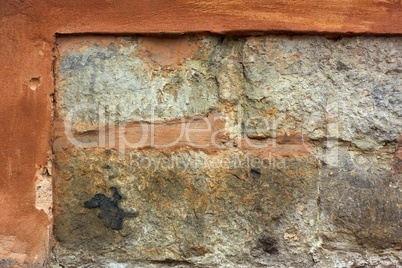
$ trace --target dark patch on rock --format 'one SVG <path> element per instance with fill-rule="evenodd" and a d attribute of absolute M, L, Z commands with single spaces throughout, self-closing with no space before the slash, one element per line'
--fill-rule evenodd
<path fill-rule="evenodd" d="M 347 66 L 347 65 L 340 61 L 338 61 L 337 66 L 337 71 L 346 71 L 351 69 Z"/>
<path fill-rule="evenodd" d="M 137 217 L 139 212 L 131 213 L 127 213 L 118 207 L 118 203 L 122 198 L 115 187 L 111 187 L 110 190 L 112 190 L 113 194 L 112 198 L 108 197 L 103 194 L 96 194 L 91 200 L 84 202 L 84 206 L 91 209 L 94 208 L 101 208 L 102 211 L 98 214 L 98 217 L 104 220 L 104 224 L 109 227 L 115 230 L 121 230 L 122 228 L 123 221 L 126 216 L 130 216 Z"/>
<path fill-rule="evenodd" d="M 261 237 L 258 241 L 260 245 L 264 252 L 271 254 L 277 254 L 278 252 L 277 245 L 277 241 L 273 238 L 269 236 L 263 236 L 265 237 Z"/>
<path fill-rule="evenodd" d="M 252 169 L 251 167 L 250 173 L 251 177 L 255 180 L 258 180 L 261 176 L 261 172 L 260 168 L 254 167 Z"/>

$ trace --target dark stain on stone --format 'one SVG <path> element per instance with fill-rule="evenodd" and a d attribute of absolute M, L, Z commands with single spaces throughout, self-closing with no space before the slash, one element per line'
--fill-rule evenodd
<path fill-rule="evenodd" d="M 100 168 L 107 169 L 109 169 L 107 170 L 114 168 L 110 165 L 108 164 L 104 164 L 100 166 L 102 167 Z"/>
<path fill-rule="evenodd" d="M 258 180 L 261 176 L 261 172 L 260 168 L 256 167 L 252 167 L 250 171 L 250 173 L 251 177 L 255 180 Z"/>
<path fill-rule="evenodd" d="M 111 154 L 111 150 L 110 149 L 106 149 L 105 152 L 107 154 Z"/>
<path fill-rule="evenodd" d="M 271 254 L 277 254 L 278 252 L 277 245 L 277 241 L 273 238 L 269 236 L 263 236 L 265 237 L 261 237 L 258 241 L 264 252 Z"/>
<path fill-rule="evenodd" d="M 96 194 L 91 200 L 84 202 L 84 206 L 91 209 L 94 208 L 101 208 L 101 212 L 98 215 L 99 218 L 103 219 L 106 226 L 111 228 L 115 230 L 121 230 L 122 228 L 123 221 L 126 216 L 130 216 L 137 217 L 139 212 L 131 213 L 127 213 L 118 207 L 118 203 L 122 198 L 122 197 L 114 186 L 109 189 L 112 190 L 113 194 L 112 198 L 108 197 L 103 194 Z"/>
<path fill-rule="evenodd" d="M 347 66 L 347 65 L 340 61 L 338 61 L 337 66 L 337 71 L 346 71 L 351 69 Z"/>

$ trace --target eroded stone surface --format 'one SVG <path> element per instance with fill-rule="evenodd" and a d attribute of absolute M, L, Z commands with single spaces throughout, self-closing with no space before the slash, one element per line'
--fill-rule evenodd
<path fill-rule="evenodd" d="M 137 38 L 123 38 L 124 45 L 117 45 L 113 42 L 106 46 L 93 45 L 78 52 L 70 51 L 60 61 L 58 86 L 61 94 L 61 103 L 66 113 L 73 111 L 79 105 L 93 105 L 97 107 L 101 105 L 106 107 L 106 116 L 113 115 L 117 120 L 122 122 L 135 119 L 142 120 L 156 120 L 178 118 L 188 115 L 205 114 L 218 103 L 218 92 L 215 80 L 216 67 L 219 60 L 215 50 L 206 50 L 214 44 L 206 45 L 216 40 L 205 40 L 207 44 L 201 45 L 199 40 L 192 38 L 185 38 L 184 42 L 193 45 L 189 49 L 193 50 L 193 57 L 188 58 L 187 51 L 183 51 L 181 46 L 165 49 L 179 42 L 184 43 L 180 38 L 167 41 L 160 40 L 159 48 L 157 43 L 147 44 L 147 39 Z M 98 109 L 88 109 L 86 113 L 80 113 L 75 124 L 88 122 L 94 124 L 98 123 Z M 174 58 L 178 58 L 177 63 Z"/>
<path fill-rule="evenodd" d="M 199 264 L 207 264 L 211 265 L 221 262 L 243 264 L 273 263 L 283 258 L 282 254 L 294 248 L 309 248 L 305 245 L 314 237 L 309 220 L 316 218 L 315 200 L 310 198 L 316 194 L 317 171 L 314 158 L 289 160 L 285 163 L 268 163 L 260 168 L 248 166 L 248 162 L 253 161 L 253 156 L 233 151 L 211 156 L 201 153 L 193 153 L 182 150 L 173 154 L 167 154 L 160 152 L 137 153 L 133 152 L 127 155 L 125 159 L 119 161 L 117 151 L 107 154 L 102 150 L 91 151 L 79 150 L 70 157 L 69 172 L 62 175 L 69 180 L 59 182 L 59 188 L 63 189 L 63 199 L 59 200 L 58 206 L 61 210 L 55 222 L 55 236 L 60 242 L 55 248 L 55 254 L 63 260 L 78 250 L 86 256 L 96 258 L 103 256 L 107 260 L 129 261 L 133 260 L 144 261 L 184 260 Z M 119 205 L 126 212 L 140 212 L 137 218 L 125 218 L 123 228 L 115 232 L 97 216 L 100 211 L 89 210 L 83 203 L 99 193 L 111 196 L 110 187 L 116 187 L 123 197 Z M 237 164 L 222 169 L 216 162 L 221 159 Z M 269 239 L 274 240 L 276 245 L 272 249 L 260 242 Z M 286 232 L 293 235 L 286 244 L 282 237 Z M 115 252 L 114 248 L 124 248 L 124 254 Z M 309 263 L 306 259 L 300 259 L 298 263 Z M 90 162 L 90 165 L 79 165 L 80 162 Z M 271 253 L 273 260 L 267 258 Z"/>
<path fill-rule="evenodd" d="M 109 38 L 89 44 L 82 38 L 59 41 L 60 54 L 57 69 L 57 114 L 54 133 L 55 165 L 55 211 L 53 265 L 93 267 L 100 265 L 131 267 L 154 266 L 208 266 L 223 265 L 325 267 L 336 267 L 371 265 L 398 265 L 401 260 L 400 194 L 397 141 L 401 131 L 401 38 L 354 37 L 336 40 L 307 36 L 265 36 L 235 39 L 219 37 L 184 37 L 169 39 L 142 37 Z M 107 124 L 108 142 L 85 148 L 71 144 L 64 134 L 64 118 L 81 104 L 105 105 L 105 120 L 100 119 L 96 110 L 88 110 L 73 119 L 72 134 L 87 142 L 97 141 L 99 124 Z M 99 194 L 112 200 L 114 186 L 122 198 L 116 207 L 125 213 L 139 213 L 137 217 L 123 217 L 121 228 L 113 228 L 98 216 L 102 208 L 87 208 L 84 203 Z M 140 120 L 147 121 L 147 128 L 152 129 L 154 119 L 158 123 L 141 146 L 121 149 L 122 137 L 117 135 L 119 125 L 128 122 L 123 134 L 137 141 L 144 130 L 139 128 Z M 173 142 L 183 126 L 205 131 L 200 134 L 183 134 L 177 143 L 165 148 L 158 146 L 158 141 Z M 117 123 L 112 132 L 116 134 L 111 137 L 110 126 Z M 151 107 L 155 103 L 154 117 Z"/>
<path fill-rule="evenodd" d="M 396 38 L 385 39 L 381 38 L 344 38 L 338 41 L 327 40 L 321 37 L 303 37 L 282 38 L 274 37 L 251 38 L 246 41 L 243 53 L 246 78 L 250 85 L 244 93 L 248 99 L 248 116 L 262 115 L 269 120 L 275 118 L 279 128 L 303 130 L 310 138 L 321 139 L 328 135 L 327 125 L 330 116 L 336 116 L 337 133 L 329 133 L 335 138 L 353 142 L 357 146 L 367 150 L 377 149 L 381 142 L 395 142 L 401 130 L 402 93 L 401 62 L 401 50 L 400 39 Z"/>

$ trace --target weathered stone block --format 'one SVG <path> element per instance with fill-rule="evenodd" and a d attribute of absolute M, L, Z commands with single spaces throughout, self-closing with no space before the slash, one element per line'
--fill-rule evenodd
<path fill-rule="evenodd" d="M 53 262 L 55 266 L 79 266 L 120 265 L 124 267 L 161 266 L 212 266 L 223 265 L 268 266 L 321 266 L 398 265 L 401 260 L 399 151 L 397 143 L 401 127 L 400 38 L 356 37 L 337 40 L 308 36 L 267 36 L 238 38 L 193 36 L 165 38 L 133 36 L 129 37 L 87 37 L 62 38 L 58 40 L 56 112 L 53 146 L 56 160 L 54 173 L 55 208 Z"/>

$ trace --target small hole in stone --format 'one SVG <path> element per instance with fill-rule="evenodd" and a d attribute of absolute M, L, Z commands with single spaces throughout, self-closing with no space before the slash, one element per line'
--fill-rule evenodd
<path fill-rule="evenodd" d="M 29 82 L 29 86 L 31 90 L 35 90 L 40 86 L 41 82 L 41 78 L 39 77 L 33 77 Z"/>
<path fill-rule="evenodd" d="M 273 238 L 268 236 L 264 236 L 266 237 L 263 237 L 258 240 L 261 247 L 262 247 L 263 251 L 268 253 L 271 254 L 277 254 L 278 252 L 277 245 L 277 241 Z"/>
<path fill-rule="evenodd" d="M 252 167 L 254 168 L 251 168 L 250 173 L 251 177 L 255 180 L 258 180 L 261 176 L 261 172 L 260 168 L 256 167 Z"/>

